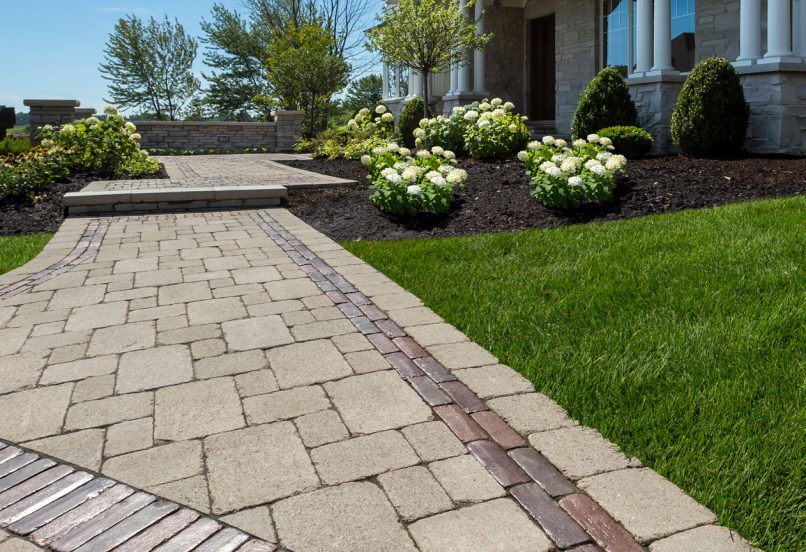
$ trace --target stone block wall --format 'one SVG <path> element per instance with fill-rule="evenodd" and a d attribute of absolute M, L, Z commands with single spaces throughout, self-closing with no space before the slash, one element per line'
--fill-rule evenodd
<path fill-rule="evenodd" d="M 556 130 L 558 135 L 570 135 L 571 124 L 578 100 L 588 83 L 596 74 L 598 54 L 597 45 L 597 16 L 596 3 L 589 0 L 557 0 L 556 7 L 555 51 L 556 63 Z"/>
<path fill-rule="evenodd" d="M 485 50 L 485 70 L 486 86 L 490 98 L 499 97 L 505 101 L 511 101 L 519 112 L 526 113 L 524 93 L 524 75 L 525 58 L 524 46 L 525 34 L 524 9 L 520 8 L 489 5 L 485 9 L 485 31 L 493 34 L 494 38 Z"/>
<path fill-rule="evenodd" d="M 641 79 L 630 80 L 630 92 L 639 115 L 639 125 L 653 136 L 654 142 L 651 153 L 656 154 L 668 153 L 675 150 L 671 138 L 670 124 L 673 111 L 683 84 L 683 78 L 675 80 Z"/>
<path fill-rule="evenodd" d="M 36 139 L 40 128 L 46 125 L 51 125 L 56 126 L 73 122 L 76 118 L 75 111 L 80 106 L 80 102 L 76 100 L 57 100 L 25 99 L 22 104 L 30 108 L 30 136 L 32 140 Z"/>
<path fill-rule="evenodd" d="M 751 113 L 746 142 L 746 150 L 756 153 L 775 153 L 795 155 L 806 155 L 806 72 L 769 72 L 744 74 L 741 77 L 746 99 L 750 107 Z"/>

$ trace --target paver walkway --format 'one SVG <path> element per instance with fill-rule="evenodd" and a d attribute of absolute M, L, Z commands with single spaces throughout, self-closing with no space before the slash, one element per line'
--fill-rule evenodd
<path fill-rule="evenodd" d="M 0 438 L 71 465 L 189 508 L 291 551 L 576 551 L 727 552 L 752 550 L 737 534 L 715 525 L 715 516 L 653 471 L 624 456 L 596 432 L 578 425 L 556 403 L 532 390 L 531 384 L 433 313 L 414 296 L 281 208 L 68 219 L 40 260 L 0 278 L 0 360 Z M 0 494 L 0 527 L 25 536 L 6 520 L 8 510 L 37 488 L 30 486 L 14 495 Z M 0 551 L 25 550 L 30 541 L 0 534 Z M 197 550 L 248 550 L 209 541 Z M 105 530 L 121 535 L 120 523 Z M 166 544 L 158 550 L 189 550 Z"/>

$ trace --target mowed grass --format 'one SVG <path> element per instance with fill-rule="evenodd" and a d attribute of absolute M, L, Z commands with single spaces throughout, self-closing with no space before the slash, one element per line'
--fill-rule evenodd
<path fill-rule="evenodd" d="M 806 531 L 806 196 L 629 220 L 532 231 L 461 238 L 391 242 L 350 242 L 346 247 L 422 298 L 428 306 L 532 381 L 537 389 L 555 399 L 576 419 L 601 431 L 606 437 L 665 476 L 717 513 L 719 520 L 769 552 L 805 550 Z"/>
<path fill-rule="evenodd" d="M 0 237 L 0 274 L 3 274 L 26 263 L 38 255 L 51 238 L 53 234 L 34 234 L 36 235 L 20 236 Z"/>

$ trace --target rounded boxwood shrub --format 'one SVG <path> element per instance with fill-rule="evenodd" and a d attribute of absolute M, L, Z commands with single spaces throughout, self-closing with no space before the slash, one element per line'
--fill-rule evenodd
<path fill-rule="evenodd" d="M 397 123 L 399 132 L 404 146 L 411 148 L 415 147 L 415 138 L 414 133 L 415 129 L 419 128 L 419 121 L 423 119 L 424 107 L 423 99 L 416 97 L 408 101 L 399 115 Z"/>
<path fill-rule="evenodd" d="M 606 128 L 596 132 L 599 136 L 608 138 L 612 141 L 616 152 L 628 157 L 635 156 L 642 156 L 649 152 L 654 141 L 651 135 L 646 131 L 638 127 L 632 126 L 615 126 Z"/>
<path fill-rule="evenodd" d="M 609 67 L 604 69 L 591 80 L 579 100 L 572 124 L 572 134 L 574 138 L 584 138 L 600 129 L 615 126 L 638 126 L 637 110 L 630 96 L 627 83 L 617 69 Z"/>
<path fill-rule="evenodd" d="M 732 65 L 725 58 L 713 57 L 701 62 L 694 68 L 684 84 L 675 107 L 671 121 L 671 131 L 673 143 L 679 147 L 683 153 L 694 155 L 721 155 L 738 153 L 742 148 L 747 130 L 749 115 L 749 109 L 739 77 Z"/>

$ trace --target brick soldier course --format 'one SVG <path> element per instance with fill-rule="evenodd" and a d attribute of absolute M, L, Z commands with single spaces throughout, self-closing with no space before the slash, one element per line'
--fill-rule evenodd
<path fill-rule="evenodd" d="M 198 517 L 193 525 L 211 533 L 198 550 L 252 550 L 217 546 L 215 539 L 243 533 L 296 552 L 325 550 L 516 551 L 748 551 L 752 548 L 731 530 L 717 526 L 715 516 L 661 476 L 624 455 L 592 429 L 582 427 L 549 398 L 533 391 L 531 384 L 424 306 L 420 300 L 321 234 L 280 208 L 260 210 L 200 212 L 67 219 L 45 261 L 1 277 L 0 302 L 0 440 L 52 457 L 60 471 L 9 496 L 0 491 L 0 524 L 14 549 L 31 540 L 2 518 L 4 511 L 44 488 L 53 493 L 78 473 L 114 480 L 144 495 L 122 513 L 105 509 L 118 523 L 79 525 L 77 534 L 105 540 L 135 539 L 126 550 L 151 550 L 141 543 L 170 517 Z M 63 272 L 56 256 L 74 257 Z M 0 456 L 0 468 L 16 465 Z"/>

